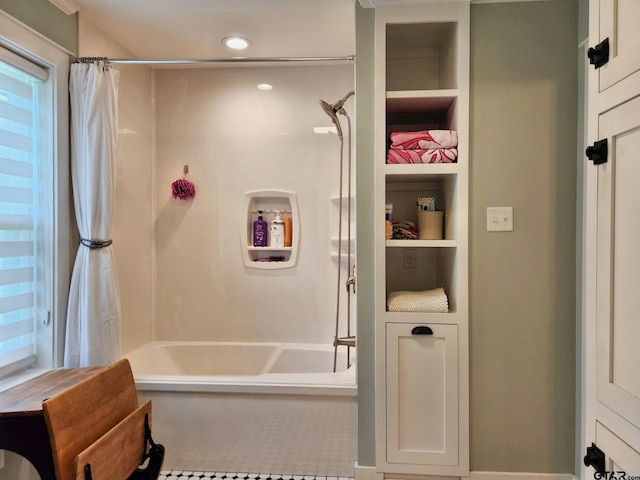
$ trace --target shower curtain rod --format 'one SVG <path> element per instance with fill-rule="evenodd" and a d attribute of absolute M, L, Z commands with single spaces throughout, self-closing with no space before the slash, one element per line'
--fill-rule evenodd
<path fill-rule="evenodd" d="M 210 63 L 255 63 L 288 62 L 309 62 L 332 61 L 346 61 L 353 62 L 356 56 L 352 55 L 351 56 L 325 57 L 239 57 L 217 58 L 185 59 L 181 58 L 167 59 L 110 59 L 106 57 L 81 57 L 72 59 L 72 63 L 91 63 L 97 61 L 104 61 L 108 63 L 131 64 L 187 64 Z"/>

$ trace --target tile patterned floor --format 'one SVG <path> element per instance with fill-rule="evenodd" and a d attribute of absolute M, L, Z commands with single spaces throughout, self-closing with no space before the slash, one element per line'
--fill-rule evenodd
<path fill-rule="evenodd" d="M 343 477 L 325 477 L 309 475 L 300 476 L 296 475 L 274 474 L 240 473 L 218 472 L 186 471 L 174 470 L 163 470 L 157 480 L 184 480 L 189 479 L 220 480 L 352 480 L 354 479 Z"/>

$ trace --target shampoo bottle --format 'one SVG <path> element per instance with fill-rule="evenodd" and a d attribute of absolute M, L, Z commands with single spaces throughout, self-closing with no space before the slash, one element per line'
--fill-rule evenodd
<path fill-rule="evenodd" d="M 264 220 L 262 215 L 263 211 L 259 209 L 258 214 L 258 218 L 253 224 L 253 247 L 264 247 L 268 246 L 267 233 L 267 222 Z"/>
<path fill-rule="evenodd" d="M 271 227 L 270 231 L 271 235 L 271 247 L 283 247 L 284 245 L 285 234 L 284 229 L 284 222 L 281 218 L 278 210 L 275 210 L 276 215 L 275 219 L 271 223 Z"/>
<path fill-rule="evenodd" d="M 292 218 L 289 216 L 284 218 L 285 226 L 285 236 L 284 247 L 288 247 L 292 246 Z"/>

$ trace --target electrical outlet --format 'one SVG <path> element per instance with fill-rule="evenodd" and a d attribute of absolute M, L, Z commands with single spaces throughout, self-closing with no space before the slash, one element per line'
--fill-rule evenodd
<path fill-rule="evenodd" d="M 416 266 L 416 249 L 414 248 L 405 248 L 404 251 L 404 256 L 403 267 L 406 268 L 415 268 Z"/>
<path fill-rule="evenodd" d="M 487 231 L 509 232 L 514 230 L 513 223 L 513 207 L 487 207 Z"/>

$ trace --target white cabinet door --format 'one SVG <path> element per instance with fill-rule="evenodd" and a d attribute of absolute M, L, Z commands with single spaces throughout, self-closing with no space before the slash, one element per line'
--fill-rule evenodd
<path fill-rule="evenodd" d="M 590 156 L 601 164 L 588 166 L 585 171 L 584 256 L 585 271 L 584 280 L 584 385 L 585 411 L 584 430 L 586 453 L 584 479 L 592 476 L 591 466 L 600 472 L 599 478 L 621 478 L 621 471 L 628 476 L 638 476 L 640 461 L 640 340 L 640 297 L 638 293 L 640 282 L 640 200 L 640 5 L 639 0 L 589 0 L 590 45 L 594 45 L 608 37 L 610 44 L 610 61 L 596 69 L 590 67 L 588 78 L 588 143 L 607 141 L 607 160 L 602 155 Z"/>
<path fill-rule="evenodd" d="M 640 28 L 638 28 L 638 22 L 640 18 L 640 0 L 599 0 L 599 12 L 600 16 L 599 29 L 599 39 L 591 38 L 591 44 L 601 42 L 608 38 L 609 48 L 609 61 L 599 69 L 599 91 L 603 91 L 640 69 Z"/>
<path fill-rule="evenodd" d="M 386 331 L 387 452 L 387 462 L 411 465 L 458 466 L 458 327 L 454 325 L 426 325 L 399 323 L 387 323 Z"/>
<path fill-rule="evenodd" d="M 596 276 L 597 294 L 597 353 L 597 400 L 618 413 L 635 427 L 640 429 L 640 339 L 640 324 L 638 317 L 640 310 L 640 296 L 637 289 L 640 284 L 640 199 L 639 195 L 640 182 L 640 96 L 600 115 L 599 122 L 599 136 L 608 140 L 608 162 L 598 166 L 598 219 Z"/>
<path fill-rule="evenodd" d="M 632 447 L 611 431 L 601 424 L 597 422 L 595 436 L 597 446 L 609 455 L 608 462 L 605 464 L 607 472 L 610 472 L 606 478 L 617 479 L 628 478 L 637 475 L 633 472 L 640 472 L 640 452 Z"/>

